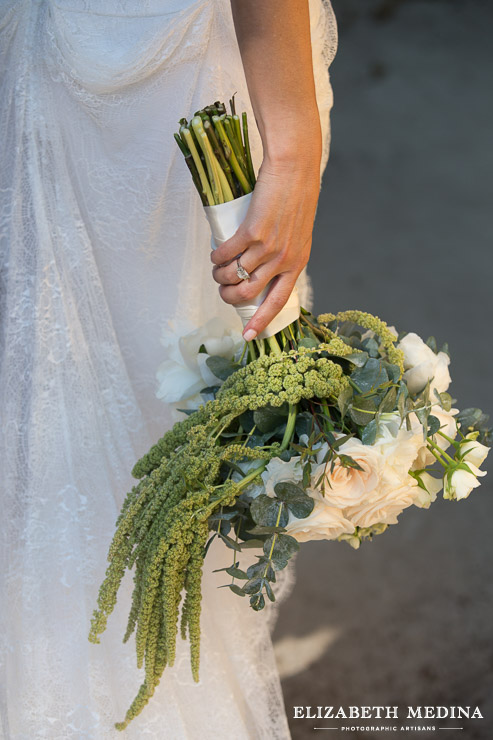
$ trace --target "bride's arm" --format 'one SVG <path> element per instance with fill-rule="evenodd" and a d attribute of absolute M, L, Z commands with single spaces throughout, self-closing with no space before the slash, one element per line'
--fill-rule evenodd
<path fill-rule="evenodd" d="M 313 76 L 308 0 L 231 0 L 235 27 L 252 105 L 263 144 L 264 156 L 247 216 L 235 235 L 212 253 L 214 279 L 220 284 L 220 294 L 225 302 L 235 304 L 257 296 L 272 278 L 276 279 L 266 299 L 245 328 L 244 337 L 249 339 L 261 332 L 286 303 L 298 276 L 308 260 L 311 247 L 313 224 L 320 187 L 321 133 Z M 240 262 L 252 276 L 250 280 L 240 282 L 236 274 L 236 262 L 219 268 L 241 252 L 245 252 Z"/>

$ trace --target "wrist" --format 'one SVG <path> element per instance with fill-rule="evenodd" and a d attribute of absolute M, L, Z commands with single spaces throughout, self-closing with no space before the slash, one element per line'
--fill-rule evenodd
<path fill-rule="evenodd" d="M 278 124 L 267 127 L 261 134 L 263 149 L 264 160 L 273 166 L 278 167 L 305 166 L 309 168 L 320 165 L 322 153 L 322 139 L 319 114 L 317 108 L 317 116 L 315 120 L 311 117 L 304 116 L 301 120 L 294 117 L 284 117 L 282 127 Z"/>

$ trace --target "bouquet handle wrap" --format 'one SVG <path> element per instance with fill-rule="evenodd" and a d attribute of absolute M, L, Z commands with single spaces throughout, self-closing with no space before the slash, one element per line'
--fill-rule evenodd
<path fill-rule="evenodd" d="M 231 201 L 222 204 L 204 207 L 204 211 L 210 225 L 212 234 L 211 245 L 213 250 L 234 235 L 246 215 L 251 200 L 252 192 Z M 271 337 L 299 318 L 300 312 L 300 307 L 297 287 L 295 286 L 286 304 L 266 328 L 257 336 L 261 339 Z M 259 295 L 246 302 L 235 304 L 235 308 L 245 327 L 265 298 L 269 290 L 270 282 Z"/>

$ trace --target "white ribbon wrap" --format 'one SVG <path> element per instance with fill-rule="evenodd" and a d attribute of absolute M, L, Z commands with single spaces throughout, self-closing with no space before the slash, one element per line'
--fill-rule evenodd
<path fill-rule="evenodd" d="M 212 234 L 211 243 L 211 249 L 215 249 L 234 235 L 247 213 L 252 193 L 250 193 L 223 204 L 204 207 L 204 211 L 210 225 Z M 268 338 L 298 319 L 300 314 L 300 306 L 297 287 L 295 286 L 286 304 L 271 322 L 257 337 L 262 338 Z M 249 301 L 233 305 L 245 326 L 255 313 L 269 291 L 270 282 L 259 295 Z"/>

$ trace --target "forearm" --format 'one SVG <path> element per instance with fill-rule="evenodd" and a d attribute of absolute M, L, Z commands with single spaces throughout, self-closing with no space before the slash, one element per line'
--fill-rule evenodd
<path fill-rule="evenodd" d="M 234 22 L 251 101 L 264 148 L 264 156 L 272 162 L 292 161 L 305 162 L 311 166 L 321 159 L 321 131 L 314 84 L 308 0 L 231 0 Z"/>

